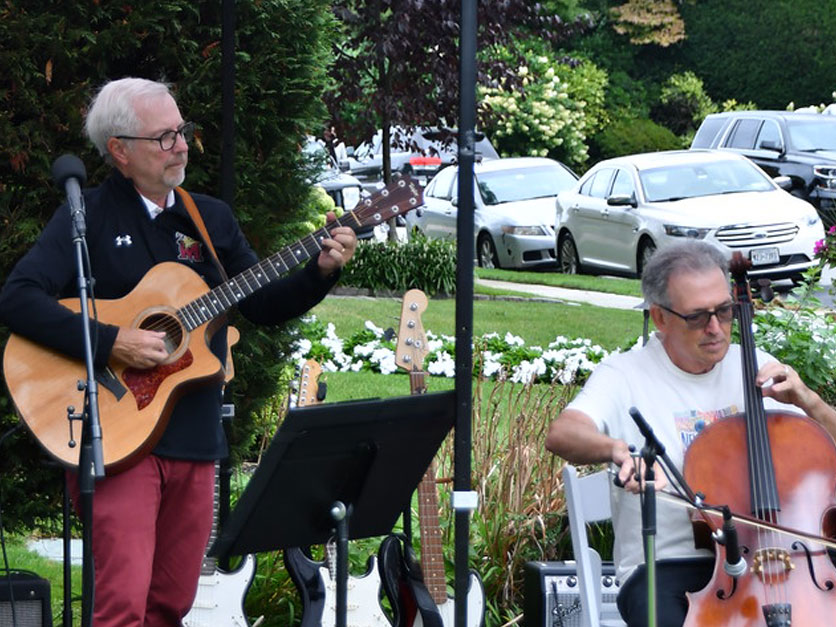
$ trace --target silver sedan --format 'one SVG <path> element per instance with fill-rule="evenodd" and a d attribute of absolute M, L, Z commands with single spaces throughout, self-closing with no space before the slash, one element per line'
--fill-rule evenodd
<path fill-rule="evenodd" d="M 686 238 L 702 239 L 712 244 L 729 256 L 738 250 L 753 263 L 749 276 L 799 279 L 802 272 L 815 264 L 813 253 L 816 242 L 824 237 L 822 224 L 812 205 L 785 192 L 778 184 L 788 184 L 789 180 L 773 180 L 745 157 L 723 151 L 690 150 L 639 154 L 602 161 L 587 172 L 573 189 L 560 193 L 556 203 L 556 242 L 559 266 L 564 273 L 576 273 L 582 268 L 602 272 L 639 274 L 655 250 Z"/>
<path fill-rule="evenodd" d="M 496 159 L 475 164 L 474 232 L 477 262 L 481 267 L 498 268 L 528 268 L 555 263 L 554 216 L 554 201 L 559 192 L 574 186 L 578 177 L 562 163 L 546 158 L 525 157 Z M 430 182 L 424 192 L 425 206 L 417 212 L 411 212 L 406 215 L 407 227 L 425 234 L 429 238 L 456 239 L 458 184 L 458 166 L 452 165 L 440 171 Z"/>

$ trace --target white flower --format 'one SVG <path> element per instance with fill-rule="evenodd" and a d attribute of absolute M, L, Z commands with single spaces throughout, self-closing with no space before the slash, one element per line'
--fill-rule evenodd
<path fill-rule="evenodd" d="M 455 363 L 452 357 L 446 352 L 436 353 L 434 360 L 433 358 L 427 366 L 427 371 L 432 375 L 441 375 L 450 378 L 455 377 Z"/>
<path fill-rule="evenodd" d="M 373 332 L 378 338 L 382 338 L 384 334 L 384 330 L 382 328 L 378 327 L 371 322 L 367 320 L 365 323 L 365 328 Z"/>
<path fill-rule="evenodd" d="M 518 336 L 515 336 L 509 332 L 507 332 L 504 339 L 506 343 L 512 346 L 524 346 L 525 343 L 523 339 Z"/>

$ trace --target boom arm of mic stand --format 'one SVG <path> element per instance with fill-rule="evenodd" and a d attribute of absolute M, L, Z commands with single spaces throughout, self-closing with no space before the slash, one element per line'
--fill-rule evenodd
<path fill-rule="evenodd" d="M 660 460 L 666 471 L 674 478 L 676 482 L 686 494 L 688 499 L 693 503 L 697 501 L 696 495 L 686 482 L 683 475 L 672 461 L 666 452 L 664 445 L 660 442 L 653 431 L 640 412 L 636 407 L 631 407 L 629 411 L 631 417 L 648 443 L 651 443 L 656 453 L 656 457 Z"/>

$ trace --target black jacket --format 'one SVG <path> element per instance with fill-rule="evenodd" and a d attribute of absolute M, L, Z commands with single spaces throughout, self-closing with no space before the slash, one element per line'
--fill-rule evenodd
<path fill-rule="evenodd" d="M 130 292 L 153 265 L 173 260 L 191 267 L 213 288 L 222 280 L 180 199 L 176 197 L 176 204 L 152 220 L 133 183 L 115 170 L 100 186 L 84 192 L 87 221 L 87 239 L 96 299 L 120 299 Z M 78 297 L 76 255 L 72 240 L 68 206 L 60 206 L 34 246 L 15 266 L 0 294 L 0 319 L 11 331 L 83 361 L 82 318 L 57 302 L 57 298 Z M 207 386 L 185 395 L 176 405 L 165 433 L 153 452 L 163 456 L 196 460 L 218 459 L 226 450 L 220 419 L 220 386 Z M 260 289 L 239 304 L 240 312 L 253 323 L 278 324 L 302 314 L 322 300 L 337 278 L 321 279 L 315 258 L 303 268 Z M 258 259 L 246 241 L 228 204 L 206 195 L 192 194 L 220 259 L 230 278 L 256 264 Z M 97 368 L 106 365 L 119 328 L 99 322 L 95 336 L 94 357 Z M 226 327 L 214 335 L 210 349 L 222 362 L 226 355 Z"/>

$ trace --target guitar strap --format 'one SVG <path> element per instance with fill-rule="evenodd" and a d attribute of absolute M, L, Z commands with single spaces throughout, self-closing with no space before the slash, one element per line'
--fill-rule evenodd
<path fill-rule="evenodd" d="M 223 280 L 227 281 L 229 278 L 218 257 L 204 222 L 194 201 L 189 193 L 183 188 L 178 186 L 175 189 L 180 196 L 193 222 L 205 244 L 209 250 L 211 257 Z"/>
<path fill-rule="evenodd" d="M 191 195 L 184 189 L 178 186 L 175 189 L 180 196 L 193 222 L 205 244 L 209 250 L 211 258 L 219 272 L 223 281 L 228 281 L 229 278 L 218 257 L 204 222 Z M 227 373 L 231 372 L 232 364 L 231 345 L 237 341 L 237 338 L 228 344 L 227 357 L 224 366 L 224 368 Z M 238 334 L 237 328 L 233 333 Z"/>

